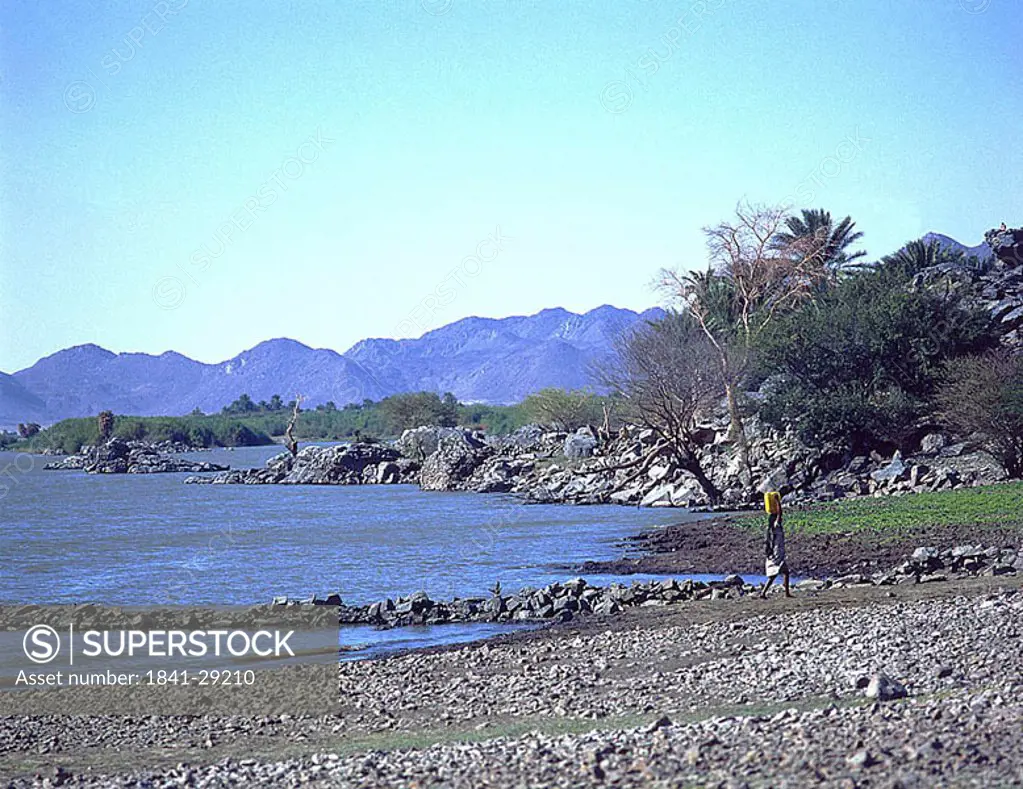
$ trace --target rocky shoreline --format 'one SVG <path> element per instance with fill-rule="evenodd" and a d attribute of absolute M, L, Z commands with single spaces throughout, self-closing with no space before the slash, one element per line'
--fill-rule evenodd
<path fill-rule="evenodd" d="M 312 484 L 316 485 L 417 484 L 424 490 L 515 494 L 529 503 L 603 504 L 705 508 L 710 502 L 690 473 L 676 466 L 669 453 L 658 450 L 655 433 L 627 425 L 611 437 L 587 426 L 573 433 L 552 431 L 530 424 L 509 436 L 495 437 L 461 428 L 423 427 L 406 431 L 396 442 L 304 447 L 294 457 L 284 452 L 269 459 L 263 468 L 233 470 L 211 476 L 185 478 L 187 484 Z M 801 446 L 792 436 L 776 436 L 750 420 L 751 457 L 756 489 L 741 474 L 731 444 L 727 441 L 728 421 L 723 417 L 707 423 L 703 429 L 709 477 L 722 490 L 725 506 L 734 509 L 751 506 L 760 490 L 781 490 L 787 503 L 825 502 L 848 497 L 945 490 L 1004 481 L 1006 474 L 989 454 L 965 442 L 955 442 L 941 433 L 925 434 L 915 454 L 843 456 Z"/>
<path fill-rule="evenodd" d="M 195 461 L 172 457 L 167 454 L 193 450 L 183 445 L 167 442 L 157 444 L 114 438 L 99 446 L 83 446 L 78 454 L 64 456 L 61 460 L 48 462 L 43 470 L 80 470 L 92 474 L 136 474 L 193 472 L 219 472 L 228 470 L 229 466 L 203 461 Z"/>
<path fill-rule="evenodd" d="M 567 622 L 590 615 L 605 616 L 618 614 L 629 608 L 649 608 L 705 600 L 737 599 L 759 592 L 759 586 L 749 583 L 736 573 L 719 580 L 706 582 L 681 577 L 596 587 L 581 577 L 536 588 L 527 586 L 512 594 L 502 594 L 499 588 L 492 590 L 490 597 L 458 598 L 448 601 L 435 601 L 424 591 L 359 606 L 346 605 L 338 594 L 298 599 L 277 596 L 271 603 L 275 607 L 327 606 L 337 608 L 339 625 L 370 625 L 382 629 L 420 625 L 437 625 L 457 623 L 494 623 Z M 871 573 L 856 572 L 801 580 L 794 587 L 806 591 L 820 591 L 862 585 L 882 587 L 911 584 L 931 583 L 980 577 L 1023 576 L 1023 548 L 962 544 L 942 549 L 921 545 L 891 568 Z M 589 563 L 584 566 L 601 573 L 621 569 L 615 565 Z"/>
<path fill-rule="evenodd" d="M 293 456 L 287 451 L 269 458 L 263 468 L 235 469 L 209 477 L 188 477 L 183 481 L 187 484 L 238 484 L 259 485 L 270 484 L 303 485 L 410 484 L 415 481 L 419 465 L 405 457 L 395 448 L 384 443 L 358 443 L 327 446 L 306 446 Z"/>
<path fill-rule="evenodd" d="M 618 614 L 627 608 L 661 606 L 688 601 L 736 597 L 753 592 L 754 587 L 745 583 L 737 574 L 723 580 L 706 583 L 689 579 L 637 582 L 629 586 L 617 583 L 605 587 L 591 586 L 583 577 L 552 583 L 540 588 L 524 587 L 514 594 L 501 594 L 499 589 L 489 597 L 458 598 L 448 601 L 434 601 L 423 591 L 362 606 L 348 606 L 336 595 L 298 600 L 279 597 L 272 602 L 276 606 L 337 606 L 340 625 L 371 625 L 381 628 L 458 623 L 516 623 L 536 621 L 571 621 L 578 616 Z"/>

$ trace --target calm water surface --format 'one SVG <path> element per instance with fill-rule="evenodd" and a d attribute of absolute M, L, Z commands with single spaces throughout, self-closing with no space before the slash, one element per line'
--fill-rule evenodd
<path fill-rule="evenodd" d="M 0 473 L 9 490 L 0 500 L 0 603 L 96 602 L 123 605 L 160 604 L 243 604 L 267 602 L 275 595 L 301 596 L 339 591 L 348 603 L 362 603 L 423 589 L 435 598 L 481 595 L 499 579 L 506 592 L 567 577 L 552 565 L 620 557 L 614 542 L 645 527 L 681 521 L 687 514 L 677 510 L 598 506 L 523 505 L 509 496 L 451 493 L 424 493 L 414 486 L 207 486 L 182 484 L 184 474 L 102 476 L 70 471 L 41 471 L 47 458 L 0 452 Z M 280 449 L 276 446 L 194 453 L 191 457 L 242 467 L 259 466 Z M 592 583 L 607 581 L 607 577 L 590 576 Z"/>

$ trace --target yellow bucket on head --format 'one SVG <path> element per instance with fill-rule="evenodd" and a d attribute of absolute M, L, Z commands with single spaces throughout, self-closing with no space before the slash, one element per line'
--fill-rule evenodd
<path fill-rule="evenodd" d="M 765 511 L 770 514 L 781 514 L 781 497 L 780 492 L 772 491 L 764 494 L 764 501 Z"/>

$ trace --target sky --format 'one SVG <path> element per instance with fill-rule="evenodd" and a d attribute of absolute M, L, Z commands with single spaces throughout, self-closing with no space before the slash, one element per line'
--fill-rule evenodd
<path fill-rule="evenodd" d="M 0 7 L 0 370 L 13 373 L 64 347 L 92 342 L 114 351 L 179 352 L 206 362 L 222 361 L 268 338 L 283 336 L 342 351 L 364 337 L 413 337 L 463 317 L 529 314 L 555 305 L 582 312 L 606 303 L 641 310 L 660 302 L 651 282 L 661 267 L 705 268 L 704 227 L 728 218 L 740 200 L 851 214 L 873 259 L 933 230 L 973 245 L 1001 221 L 1023 226 L 1019 187 L 1023 17 L 1015 0 L 633 0 L 376 0 L 265 2 L 178 0 L 72 0 L 59 4 L 6 0 Z"/>

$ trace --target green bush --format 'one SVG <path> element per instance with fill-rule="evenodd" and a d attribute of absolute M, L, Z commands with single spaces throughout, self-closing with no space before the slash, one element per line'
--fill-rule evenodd
<path fill-rule="evenodd" d="M 522 405 L 533 421 L 548 425 L 560 430 L 571 432 L 586 425 L 600 426 L 604 420 L 604 406 L 613 411 L 613 404 L 611 398 L 601 396 L 585 390 L 566 390 L 555 388 L 547 388 L 525 398 Z"/>
<path fill-rule="evenodd" d="M 803 440 L 812 445 L 835 442 L 859 451 L 878 444 L 901 445 L 910 437 L 915 422 L 933 412 L 933 397 L 944 366 L 949 360 L 990 349 L 996 341 L 988 313 L 967 309 L 953 296 L 908 288 L 908 273 L 888 267 L 842 279 L 813 301 L 776 321 L 757 346 L 760 379 L 769 379 L 761 412 L 766 422 L 777 427 L 795 426 Z"/>

